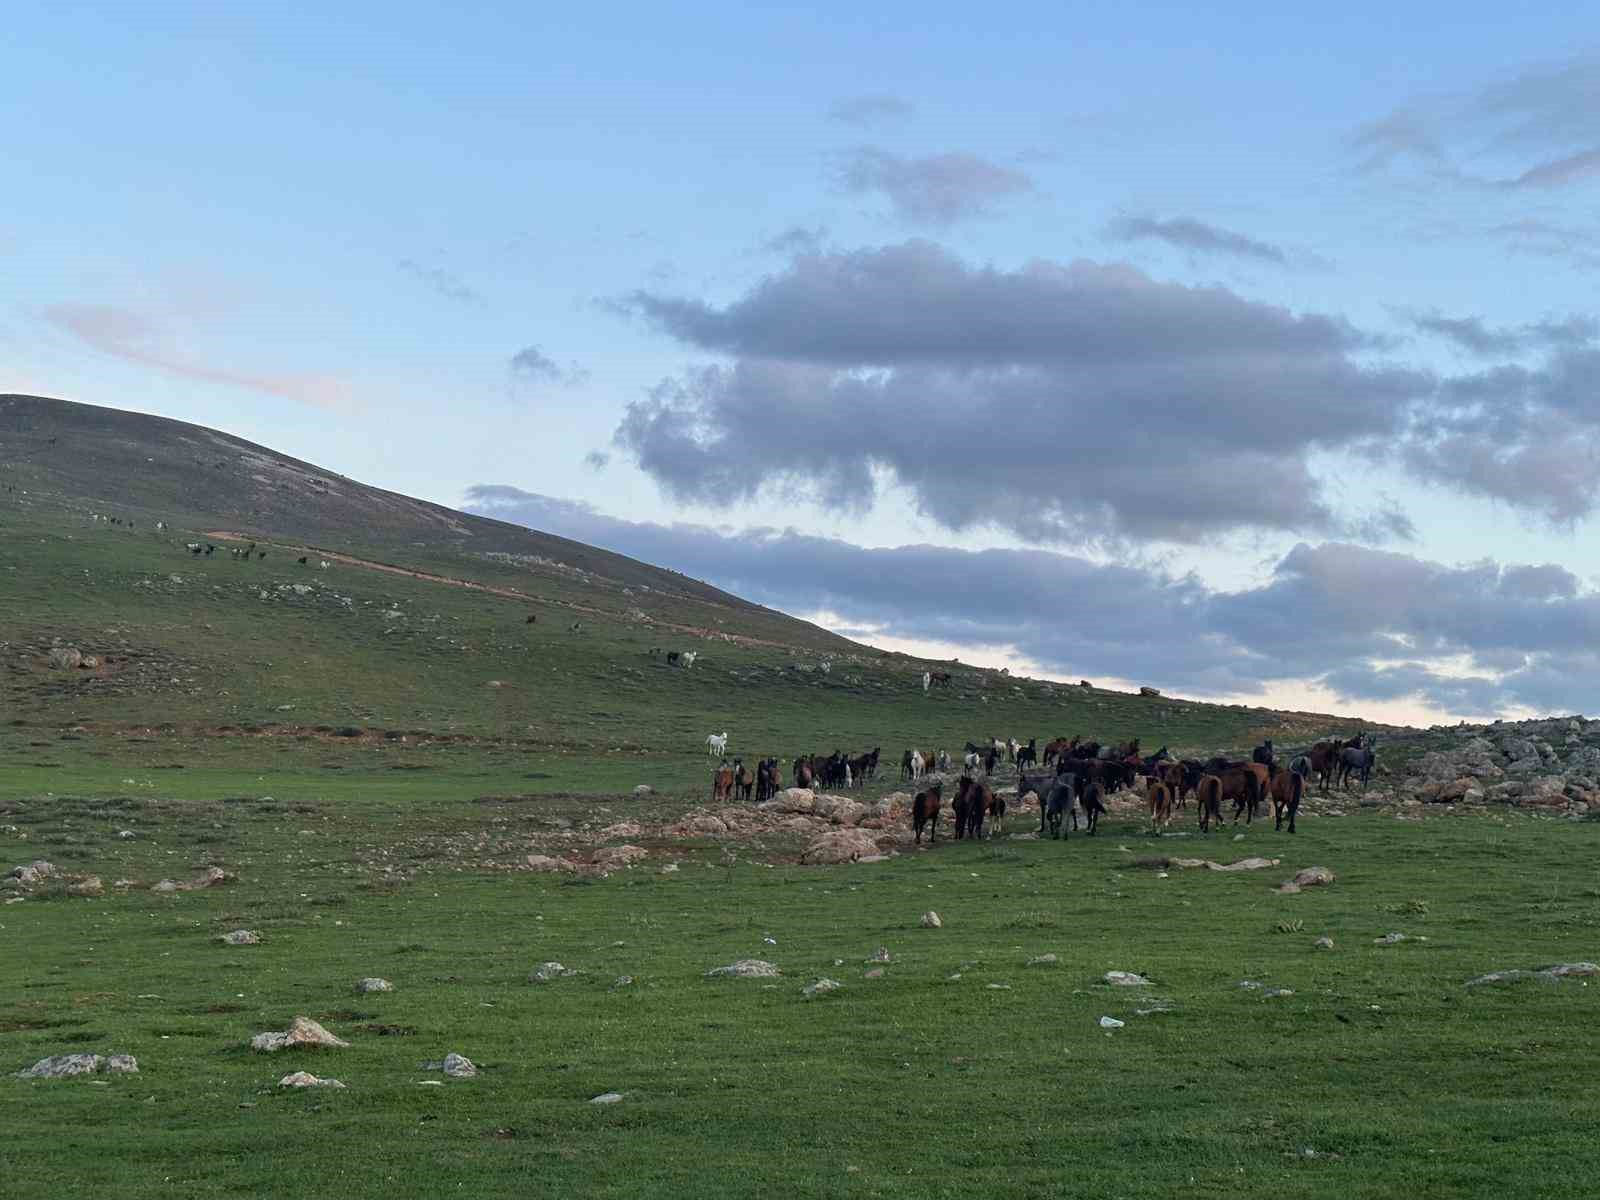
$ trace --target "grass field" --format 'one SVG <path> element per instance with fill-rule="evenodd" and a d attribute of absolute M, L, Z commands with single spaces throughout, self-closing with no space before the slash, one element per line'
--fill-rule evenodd
<path fill-rule="evenodd" d="M 1600 1146 L 1592 1077 L 1600 1058 L 1599 979 L 1463 987 L 1488 970 L 1600 958 L 1600 824 L 1510 812 L 1302 814 L 1296 838 L 1259 824 L 1220 835 L 1156 837 L 1116 812 L 1093 840 L 956 842 L 849 867 L 799 867 L 799 836 L 688 839 L 662 829 L 706 798 L 708 732 L 745 756 L 883 747 L 887 792 L 905 746 L 959 750 L 967 739 L 1084 734 L 1188 752 L 1239 750 L 1271 735 L 1285 748 L 1357 722 L 1010 678 L 952 663 L 954 687 L 921 693 L 923 662 L 870 649 L 639 563 L 483 525 L 430 541 L 402 497 L 372 500 L 340 529 L 333 494 L 360 487 L 331 475 L 281 511 L 211 471 L 191 489 L 179 468 L 190 437 L 139 442 L 137 421 L 58 468 L 40 452 L 17 469 L 27 497 L 0 510 L 0 872 L 39 857 L 107 884 L 102 897 L 74 897 L 59 879 L 0 909 L 0 1168 L 8 1193 L 130 1197 L 540 1195 L 1446 1197 L 1595 1195 Z M 528 853 L 627 841 L 650 857 L 606 877 L 521 870 Z M 49 1054 L 79 1051 L 135 1054 L 139 1075 L 27 1083 L 10 1074 Z M 324 1022 L 349 1049 L 257 1054 L 245 1042 L 302 1014 Z M 293 562 L 303 545 L 496 587 L 502 595 L 340 562 L 325 572 Z M 182 542 L 242 528 L 270 551 L 266 562 L 191 558 Z M 1167 855 L 1280 858 L 1277 868 L 1236 874 L 1157 868 Z M 749 956 L 778 964 L 777 980 L 707 980 L 704 971 Z M 149 889 L 216 865 L 235 877 L 224 886 L 167 896 Z M 1311 864 L 1335 870 L 1335 885 L 1282 896 L 1273 887 Z M 421 1067 L 454 1050 L 480 1064 L 477 1079 L 447 1081 Z M 282 1091 L 276 1081 L 300 1067 L 345 1081 L 347 1090 Z M 93 671 L 51 668 L 55 643 L 112 660 Z M 141 522 L 134 532 L 89 520 L 110 495 Z M 653 649 L 699 649 L 693 670 L 670 669 Z M 528 973 L 552 959 L 579 973 L 540 985 Z M 239 927 L 259 932 L 261 945 L 228 948 L 217 937 Z M 1111 988 L 1107 970 L 1139 971 L 1152 987 Z M 0 435 L 44 437 L 9 408 Z M 388 977 L 393 994 L 354 995 L 355 980 Z M 800 989 L 825 976 L 844 988 L 808 1001 Z M 139 463 L 166 471 L 145 487 Z"/>

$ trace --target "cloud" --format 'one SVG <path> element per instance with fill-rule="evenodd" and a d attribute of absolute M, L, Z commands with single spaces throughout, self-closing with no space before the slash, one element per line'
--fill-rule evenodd
<path fill-rule="evenodd" d="M 1382 117 L 1358 127 L 1347 140 L 1364 172 L 1392 171 L 1414 164 L 1433 179 L 1507 190 L 1554 189 L 1577 185 L 1600 174 L 1600 149 L 1594 145 L 1594 114 L 1600 110 L 1600 56 L 1588 54 L 1559 63 L 1534 65 L 1509 78 L 1457 93 L 1416 98 Z"/>
<path fill-rule="evenodd" d="M 422 283 L 432 291 L 445 298 L 462 304 L 475 304 L 481 300 L 481 296 L 456 275 L 442 268 L 425 266 L 410 259 L 401 259 L 398 264 L 399 268 Z"/>
<path fill-rule="evenodd" d="M 858 127 L 866 127 L 909 117 L 915 110 L 910 102 L 888 93 L 870 93 L 838 100 L 830 107 L 828 115 L 831 120 Z"/>
<path fill-rule="evenodd" d="M 1363 364 L 1361 357 L 1385 344 L 1338 318 L 1250 302 L 1223 288 L 1164 283 L 1123 264 L 1034 262 L 1013 270 L 969 266 L 937 245 L 914 241 L 878 249 L 800 256 L 723 308 L 683 297 L 638 292 L 620 303 L 686 345 L 734 359 L 666 380 L 627 409 L 614 441 L 676 499 L 724 506 L 750 499 L 763 486 L 787 489 L 842 512 L 868 509 L 884 474 L 910 492 L 919 511 L 955 531 L 992 524 L 1047 543 L 1154 537 L 1189 542 L 1240 529 L 1354 534 L 1362 517 L 1334 512 L 1308 462 L 1313 451 L 1356 447 L 1403 430 L 1409 406 L 1436 387 L 1426 372 Z M 970 470 L 929 448 L 965 446 L 983 468 Z M 1398 523 L 1385 518 L 1368 529 L 1395 532 Z"/>
<path fill-rule="evenodd" d="M 1284 250 L 1272 244 L 1190 218 L 1175 218 L 1164 220 L 1150 217 L 1126 216 L 1113 221 L 1108 228 L 1108 235 L 1117 240 L 1130 241 L 1145 239 L 1161 241 L 1185 251 L 1225 254 L 1287 266 L 1288 256 Z"/>
<path fill-rule="evenodd" d="M 903 157 L 878 148 L 858 147 L 839 156 L 834 173 L 836 184 L 846 192 L 858 194 L 879 193 L 888 199 L 895 215 L 904 222 L 942 227 L 991 214 L 996 203 L 1032 191 L 1034 181 L 1025 173 L 967 153 L 949 153 L 917 157 Z"/>
<path fill-rule="evenodd" d="M 827 231 L 824 226 L 810 227 L 795 226 L 766 240 L 761 247 L 764 251 L 788 257 L 803 254 L 814 254 L 821 251 L 826 241 Z"/>
<path fill-rule="evenodd" d="M 1447 317 L 1435 312 L 1410 315 L 1409 321 L 1418 331 L 1440 337 L 1473 354 L 1484 357 L 1512 355 L 1538 346 L 1575 347 L 1586 345 L 1600 335 L 1600 322 L 1591 317 L 1574 315 L 1562 320 L 1547 320 L 1514 327 L 1491 328 L 1481 317 Z"/>
<path fill-rule="evenodd" d="M 575 361 L 564 367 L 541 352 L 537 346 L 530 345 L 513 355 L 509 365 L 514 374 L 537 382 L 570 387 L 580 386 L 588 381 L 591 373 Z"/>
<path fill-rule="evenodd" d="M 1266 583 L 1226 592 L 1154 567 L 1109 563 L 1040 550 L 967 550 L 919 544 L 872 550 L 840 540 L 770 528 L 727 533 L 700 525 L 633 522 L 610 517 L 585 504 L 554 499 L 500 484 L 471 488 L 468 509 L 655 562 L 788 612 L 831 611 L 848 624 L 897 638 L 1010 648 L 1054 675 L 1135 679 L 1190 695 L 1233 696 L 1285 681 L 1323 685 L 1354 699 L 1422 698 L 1461 715 L 1485 715 L 1516 706 L 1569 711 L 1593 706 L 1594 645 L 1600 644 L 1600 596 L 1559 565 L 1447 564 L 1343 543 L 1299 544 L 1279 560 Z M 1464 675 L 1453 663 L 1471 655 L 1477 672 Z"/>
<path fill-rule="evenodd" d="M 604 451 L 594 450 L 586 454 L 583 461 L 586 467 L 598 473 L 602 471 L 609 465 L 611 458 L 610 454 Z"/>
<path fill-rule="evenodd" d="M 1490 227 L 1487 231 L 1491 236 L 1501 239 L 1511 253 L 1566 260 L 1574 265 L 1586 268 L 1600 267 L 1600 238 L 1588 230 L 1534 218 L 1524 218 Z"/>
<path fill-rule="evenodd" d="M 345 408 L 350 402 L 350 388 L 345 380 L 328 374 L 257 374 L 216 367 L 202 362 L 174 347 L 175 336 L 155 318 L 132 310 L 111 305 L 64 303 L 45 307 L 39 315 L 50 325 L 69 334 L 99 353 L 183 379 L 224 385 L 267 394 L 326 409 Z"/>

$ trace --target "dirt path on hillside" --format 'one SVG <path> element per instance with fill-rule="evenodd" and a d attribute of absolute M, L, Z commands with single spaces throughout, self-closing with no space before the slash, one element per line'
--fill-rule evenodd
<path fill-rule="evenodd" d="M 551 598 L 500 585 L 495 585 L 366 559 L 314 546 L 291 546 L 268 542 L 275 547 L 293 554 L 300 553 L 347 565 L 485 593 L 509 599 L 561 607 L 574 612 L 615 620 L 623 616 L 614 611 Z M 822 653 L 790 644 L 710 629 L 667 622 L 651 617 L 648 622 L 655 629 L 720 640 L 743 646 L 770 648 L 816 654 Z M 242 542 L 258 540 L 234 531 L 207 531 L 204 536 L 221 541 Z"/>

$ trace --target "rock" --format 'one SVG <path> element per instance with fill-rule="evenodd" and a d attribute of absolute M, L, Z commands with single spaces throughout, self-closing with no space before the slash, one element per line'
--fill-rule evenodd
<path fill-rule="evenodd" d="M 269 1032 L 256 1035 L 251 1041 L 251 1047 L 257 1051 L 272 1052 L 293 1047 L 315 1047 L 346 1048 L 350 1043 L 335 1036 L 315 1021 L 303 1016 L 295 1016 L 286 1032 Z"/>
<path fill-rule="evenodd" d="M 876 967 L 869 970 L 864 973 L 864 978 L 869 979 L 880 979 L 884 977 L 885 973 L 882 967 Z"/>
<path fill-rule="evenodd" d="M 589 1103 L 607 1105 L 621 1102 L 625 1098 L 623 1093 L 615 1092 L 605 1092 L 590 1099 Z"/>
<path fill-rule="evenodd" d="M 808 813 L 813 811 L 815 807 L 815 793 L 810 789 L 792 787 L 785 790 L 782 795 L 769 803 L 776 803 L 780 805 L 783 811 L 798 813 Z"/>
<path fill-rule="evenodd" d="M 388 980 L 377 977 L 365 977 L 356 982 L 354 989 L 357 994 L 385 993 L 394 991 L 394 985 Z"/>
<path fill-rule="evenodd" d="M 68 885 L 67 890 L 69 895 L 77 897 L 98 897 L 104 894 L 104 886 L 100 878 L 94 875 L 90 875 Z"/>
<path fill-rule="evenodd" d="M 729 832 L 726 822 L 716 816 L 702 815 L 687 819 L 680 828 L 687 835 L 713 836 L 718 837 L 726 836 Z"/>
<path fill-rule="evenodd" d="M 105 1057 L 90 1053 L 71 1053 L 48 1057 L 37 1062 L 30 1067 L 15 1073 L 16 1077 L 22 1079 L 48 1079 L 63 1078 L 86 1074 L 111 1073 L 138 1073 L 137 1061 L 131 1056 L 118 1054 Z"/>
<path fill-rule="evenodd" d="M 1279 998 L 1290 997 L 1295 994 L 1292 989 L 1284 988 L 1274 988 L 1263 992 L 1264 998 Z"/>
<path fill-rule="evenodd" d="M 138 837 L 136 832 L 128 829 L 120 830 L 117 836 L 122 840 L 132 840 Z"/>
<path fill-rule="evenodd" d="M 52 863 L 41 859 L 26 865 L 16 866 L 6 878 L 14 880 L 22 887 L 32 887 L 56 874 L 56 869 Z"/>
<path fill-rule="evenodd" d="M 219 936 L 219 940 L 228 946 L 243 946 L 259 944 L 261 939 L 258 934 L 253 931 L 240 929 Z"/>
<path fill-rule="evenodd" d="M 1333 939 L 1328 936 L 1323 936 L 1316 939 L 1313 944 L 1315 949 L 1326 950 L 1333 950 L 1335 944 Z"/>
<path fill-rule="evenodd" d="M 892 957 L 886 946 L 880 946 L 866 962 L 871 963 L 881 963 L 885 964 L 893 962 Z"/>
<path fill-rule="evenodd" d="M 591 859 L 594 865 L 604 868 L 616 868 L 628 866 L 648 857 L 648 851 L 639 846 L 626 844 L 621 846 L 606 847 L 594 852 Z"/>
<path fill-rule="evenodd" d="M 235 878 L 218 867 L 208 867 L 204 872 L 190 880 L 181 882 L 168 879 L 162 880 L 150 889 L 159 894 L 168 894 L 198 890 L 216 886 Z"/>
<path fill-rule="evenodd" d="M 921 928 L 932 929 L 937 929 L 942 928 L 942 921 L 939 915 L 936 911 L 929 910 L 923 913 L 919 923 Z"/>
<path fill-rule="evenodd" d="M 1041 966 L 1056 966 L 1059 960 L 1057 955 L 1053 953 L 1048 953 L 1028 958 L 1026 965 L 1030 967 Z"/>
<path fill-rule="evenodd" d="M 651 796 L 654 792 L 653 786 L 646 784 L 638 784 L 633 789 L 632 794 L 635 799 L 642 799 Z"/>
<path fill-rule="evenodd" d="M 549 961 L 540 964 L 529 976 L 529 982 L 538 983 L 546 983 L 559 978 L 571 977 L 579 973 L 575 970 L 567 968 L 559 962 Z"/>
<path fill-rule="evenodd" d="M 278 1086 L 288 1088 L 325 1087 L 329 1088 L 344 1089 L 346 1085 L 337 1079 L 318 1077 L 308 1072 L 298 1071 L 281 1077 Z"/>
<path fill-rule="evenodd" d="M 1281 860 L 1258 857 L 1248 857 L 1229 864 L 1221 864 L 1211 860 L 1188 858 L 1176 858 L 1168 860 L 1168 866 L 1175 868 L 1202 868 L 1215 871 L 1231 872 L 1263 869 L 1280 865 Z"/>
<path fill-rule="evenodd" d="M 100 665 L 100 661 L 99 657 L 91 654 L 86 654 L 81 656 L 79 667 L 88 670 L 97 669 Z"/>
<path fill-rule="evenodd" d="M 1146 686 L 1141 686 L 1139 690 L 1140 695 L 1146 697 L 1160 697 L 1162 693 L 1157 688 Z"/>
<path fill-rule="evenodd" d="M 851 862 L 864 857 L 878 857 L 879 851 L 878 846 L 868 832 L 851 828 L 847 828 L 822 834 L 809 845 L 802 854 L 801 862 L 808 865 L 831 864 Z"/>
<path fill-rule="evenodd" d="M 526 864 L 531 870 L 546 872 L 570 872 L 576 870 L 576 865 L 567 860 L 551 857 L 539 854 L 529 854 L 526 859 Z"/>
<path fill-rule="evenodd" d="M 1306 887 L 1331 884 L 1336 878 L 1333 872 L 1326 867 L 1316 866 L 1303 869 L 1290 880 L 1281 885 L 1278 891 L 1285 894 L 1294 894 Z"/>
<path fill-rule="evenodd" d="M 802 989 L 802 993 L 806 999 L 811 999 L 816 997 L 841 988 L 843 984 L 829 978 L 821 978 Z"/>
<path fill-rule="evenodd" d="M 1526 970 L 1518 969 L 1508 969 L 1486 974 L 1467 981 L 1464 986 L 1473 987 L 1519 981 L 1530 977 L 1532 973 Z"/>
<path fill-rule="evenodd" d="M 1589 962 L 1575 962 L 1577 963 L 1558 964 L 1536 969 L 1539 975 L 1552 979 L 1575 977 L 1591 977 L 1600 976 L 1600 965 Z"/>
<path fill-rule="evenodd" d="M 442 1070 L 445 1075 L 452 1078 L 468 1078 L 475 1077 L 478 1072 L 476 1065 L 469 1059 L 459 1054 L 452 1052 L 446 1055 L 443 1061 Z"/>
<path fill-rule="evenodd" d="M 770 978 L 779 976 L 781 972 L 774 964 L 762 960 L 746 959 L 705 972 L 705 977 Z"/>
<path fill-rule="evenodd" d="M 1103 977 L 1105 983 L 1115 986 L 1149 986 L 1152 982 L 1144 977 L 1135 973 L 1117 970 L 1113 970 L 1106 973 Z"/>
<path fill-rule="evenodd" d="M 80 651 L 74 648 L 66 647 L 58 647 L 50 649 L 48 657 L 51 667 L 58 669 L 76 669 L 82 664 L 82 655 Z"/>
<path fill-rule="evenodd" d="M 1099 1024 L 1102 1029 L 1118 1029 L 1125 1027 L 1125 1022 L 1109 1016 L 1102 1016 L 1099 1020 Z"/>

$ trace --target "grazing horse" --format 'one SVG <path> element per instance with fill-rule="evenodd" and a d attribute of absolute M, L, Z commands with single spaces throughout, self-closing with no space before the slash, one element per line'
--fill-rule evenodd
<path fill-rule="evenodd" d="M 1208 832 L 1213 821 L 1220 828 L 1222 821 L 1221 814 L 1222 782 L 1216 775 L 1206 774 L 1199 780 L 1195 790 L 1198 813 L 1199 825 L 1202 832 Z"/>
<path fill-rule="evenodd" d="M 1277 772 L 1271 782 L 1270 790 L 1275 816 L 1275 830 L 1281 830 L 1284 816 L 1288 816 L 1290 834 L 1296 833 L 1295 817 L 1302 798 L 1305 780 L 1302 775 L 1292 770 Z"/>
<path fill-rule="evenodd" d="M 936 829 L 941 803 L 942 782 L 917 793 L 912 806 L 912 817 L 915 842 L 919 845 L 924 827 L 929 831 L 930 844 L 936 840 Z"/>
<path fill-rule="evenodd" d="M 1154 781 L 1147 786 L 1146 799 L 1153 825 L 1157 830 L 1170 822 L 1172 811 L 1172 799 L 1170 790 L 1167 785 L 1159 781 Z"/>
<path fill-rule="evenodd" d="M 712 794 L 712 802 L 725 802 L 731 799 L 735 781 L 735 777 L 733 769 L 725 765 L 716 770 L 713 775 Z"/>
<path fill-rule="evenodd" d="M 1363 747 L 1346 747 L 1340 753 L 1338 767 L 1339 787 L 1347 790 L 1351 774 L 1358 774 L 1364 790 L 1369 782 L 1371 770 L 1375 762 L 1376 751 L 1375 744 Z"/>
<path fill-rule="evenodd" d="M 735 796 L 737 800 L 749 802 L 751 798 L 755 783 L 755 775 L 739 760 L 735 759 Z"/>
<path fill-rule="evenodd" d="M 1014 756 L 1014 760 L 1020 772 L 1027 765 L 1037 765 L 1038 761 L 1037 755 L 1036 738 L 1030 738 L 1029 742 L 1024 746 L 1018 748 Z"/>
<path fill-rule="evenodd" d="M 940 670 L 929 672 L 930 683 L 938 685 L 942 687 L 949 687 L 952 681 L 952 676 L 950 672 Z"/>

